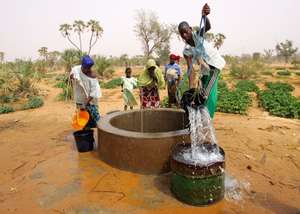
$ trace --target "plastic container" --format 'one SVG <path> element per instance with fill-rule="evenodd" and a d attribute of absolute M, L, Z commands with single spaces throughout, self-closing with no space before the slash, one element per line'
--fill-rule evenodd
<path fill-rule="evenodd" d="M 81 130 L 73 133 L 73 135 L 75 139 L 76 144 L 78 152 L 88 152 L 93 150 L 94 146 L 94 139 L 93 130 Z"/>

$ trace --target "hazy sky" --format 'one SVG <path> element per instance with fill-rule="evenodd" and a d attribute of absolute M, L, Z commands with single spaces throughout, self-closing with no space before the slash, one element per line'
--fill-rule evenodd
<path fill-rule="evenodd" d="M 177 24 L 181 21 L 186 20 L 192 25 L 198 25 L 201 15 L 201 8 L 204 3 L 209 3 L 212 11 L 210 17 L 212 25 L 212 33 L 220 32 L 225 34 L 227 38 L 221 50 L 222 54 L 234 54 L 249 53 L 275 47 L 276 43 L 289 38 L 300 48 L 300 0 L 211 0 L 200 1 L 192 0 L 173 1 L 169 0 L 118 0 L 111 0 L 105 1 L 97 0 L 0 0 L 0 51 L 4 51 L 8 60 L 24 57 L 30 57 L 34 59 L 38 56 L 37 50 L 43 46 L 48 47 L 50 51 L 55 50 L 61 51 L 72 46 L 61 36 L 58 30 L 60 23 L 70 23 L 77 19 L 81 19 L 85 21 L 92 19 L 98 20 L 104 29 L 103 37 L 93 50 L 93 54 L 111 55 L 118 56 L 124 53 L 131 55 L 142 54 L 141 44 L 137 39 L 133 30 L 135 19 L 136 10 L 141 9 L 151 10 L 156 12 L 162 22 Z M 171 44 L 172 50 L 177 53 L 181 53 L 184 42 L 174 39 Z"/>

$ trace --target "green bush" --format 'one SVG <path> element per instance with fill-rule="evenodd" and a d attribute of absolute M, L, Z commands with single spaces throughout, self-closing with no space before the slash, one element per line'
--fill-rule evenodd
<path fill-rule="evenodd" d="M 60 101 L 64 101 L 71 100 L 73 96 L 73 93 L 71 83 L 68 79 L 68 75 L 67 74 L 63 74 L 56 77 L 57 82 L 58 81 L 55 85 L 55 87 L 63 89 L 62 90 L 62 91 L 58 96 L 58 100 Z"/>
<path fill-rule="evenodd" d="M 236 85 L 236 89 L 239 90 L 247 92 L 257 92 L 259 89 L 254 81 L 248 80 L 243 80 L 239 81 Z"/>
<path fill-rule="evenodd" d="M 102 77 L 108 77 L 114 72 L 111 68 L 112 65 L 111 60 L 103 56 L 98 56 L 94 58 L 95 63 L 94 68 L 97 73 Z"/>
<path fill-rule="evenodd" d="M 295 75 L 300 76 L 300 72 L 295 72 Z"/>
<path fill-rule="evenodd" d="M 261 74 L 267 76 L 273 76 L 273 72 L 271 71 L 262 71 Z"/>
<path fill-rule="evenodd" d="M 2 105 L 1 107 L 0 105 L 0 114 L 3 114 L 12 112 L 16 111 L 12 108 L 13 107 L 7 106 Z"/>
<path fill-rule="evenodd" d="M 295 97 L 290 94 L 292 93 L 283 90 L 269 89 L 262 91 L 259 92 L 259 97 L 260 105 L 272 115 L 281 117 L 290 118 L 294 118 L 299 119 L 300 113 L 300 100 Z"/>
<path fill-rule="evenodd" d="M 105 89 L 113 89 L 121 86 L 122 82 L 122 79 L 120 78 L 114 78 L 116 79 L 112 79 L 111 81 L 104 83 L 101 84 L 101 87 Z"/>
<path fill-rule="evenodd" d="M 287 70 L 282 70 L 284 71 L 278 71 L 277 74 L 281 76 L 291 76 L 291 72 Z"/>
<path fill-rule="evenodd" d="M 251 104 L 251 97 L 244 91 L 238 90 L 234 90 L 232 91 L 228 89 L 226 83 L 220 83 L 218 89 L 218 96 L 217 111 L 227 113 L 242 114 L 246 114 L 248 108 Z"/>
<path fill-rule="evenodd" d="M 287 83 L 279 82 L 268 82 L 264 84 L 266 85 L 266 87 L 271 90 L 273 91 L 275 90 L 277 91 L 290 92 L 294 91 L 295 88 L 291 85 Z"/>
<path fill-rule="evenodd" d="M 23 107 L 22 109 L 24 110 L 31 109 L 39 108 L 39 107 L 43 106 L 44 102 L 42 98 L 40 97 L 30 97 L 28 101 Z"/>
<path fill-rule="evenodd" d="M 276 71 L 281 70 L 285 70 L 286 68 L 287 67 L 282 67 L 278 66 L 280 67 L 275 67 L 275 70 L 278 70 Z"/>
<path fill-rule="evenodd" d="M 4 96 L 0 96 L 0 103 L 9 103 L 13 102 L 17 100 L 17 97 L 13 95 L 2 95 Z"/>

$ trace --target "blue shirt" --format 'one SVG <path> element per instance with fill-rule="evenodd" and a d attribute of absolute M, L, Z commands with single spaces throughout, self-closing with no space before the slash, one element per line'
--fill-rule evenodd
<path fill-rule="evenodd" d="M 165 75 L 166 77 L 166 72 L 170 69 L 175 69 L 177 72 L 178 76 L 181 76 L 182 72 L 180 66 L 176 63 L 172 64 L 174 65 L 170 64 L 165 65 Z"/>

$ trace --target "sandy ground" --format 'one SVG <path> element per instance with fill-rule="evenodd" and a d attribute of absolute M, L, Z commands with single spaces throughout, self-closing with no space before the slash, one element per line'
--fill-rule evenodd
<path fill-rule="evenodd" d="M 70 121 L 74 110 L 73 103 L 56 102 L 55 98 L 60 91 L 45 84 L 43 88 L 48 94 L 43 107 L 39 109 L 17 112 L 0 116 L 0 213 L 122 213 L 227 213 L 262 213 L 295 214 L 300 212 L 300 121 L 272 117 L 258 108 L 256 101 L 251 108 L 248 116 L 243 116 L 217 113 L 214 122 L 219 143 L 224 149 L 226 153 L 226 172 L 242 182 L 250 184 L 249 188 L 243 192 L 243 201 L 237 201 L 225 200 L 210 207 L 200 208 L 186 205 L 176 200 L 170 192 L 169 174 L 157 176 L 146 176 L 123 171 L 113 168 L 99 160 L 95 152 L 79 154 L 74 146 Z M 101 114 L 104 115 L 110 111 L 122 109 L 122 100 L 119 88 L 114 90 L 104 90 L 104 98 L 100 101 Z M 300 86 L 296 91 L 298 95 Z"/>

